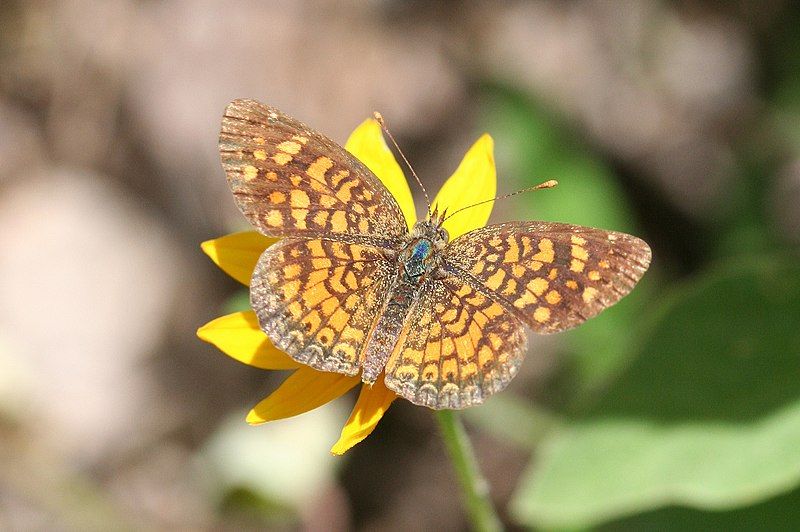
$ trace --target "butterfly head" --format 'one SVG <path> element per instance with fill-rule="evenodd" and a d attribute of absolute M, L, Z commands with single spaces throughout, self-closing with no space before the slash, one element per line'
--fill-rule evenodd
<path fill-rule="evenodd" d="M 440 214 L 438 212 L 438 207 L 434 207 L 433 212 L 425 219 L 417 221 L 412 229 L 410 236 L 414 239 L 424 238 L 430 241 L 433 245 L 434 249 L 438 250 L 443 249 L 449 240 L 449 234 L 442 224 L 446 210 Z"/>

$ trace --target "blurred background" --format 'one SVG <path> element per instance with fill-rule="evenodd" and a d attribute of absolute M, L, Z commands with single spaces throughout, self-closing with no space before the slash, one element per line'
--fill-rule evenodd
<path fill-rule="evenodd" d="M 435 191 L 481 132 L 495 137 L 500 193 L 556 178 L 558 189 L 513 197 L 494 210 L 493 222 L 527 218 L 556 220 L 631 232 L 646 239 L 653 247 L 654 265 L 631 296 L 574 332 L 532 339 L 526 363 L 508 391 L 466 412 L 467 424 L 502 517 L 511 529 L 798 529 L 800 521 L 800 6 L 787 0 L 570 2 L 429 2 L 88 1 L 4 0 L 0 13 L 0 530 L 170 529 L 381 530 L 462 530 L 467 527 L 452 472 L 430 412 L 397 400 L 371 437 L 340 459 L 328 455 L 353 402 L 352 395 L 306 415 L 252 429 L 243 422 L 246 412 L 286 376 L 243 366 L 195 338 L 197 326 L 247 303 L 243 290 L 200 253 L 199 242 L 247 227 L 231 199 L 218 158 L 217 138 L 222 110 L 232 98 L 254 98 L 284 110 L 339 142 L 374 110 L 380 110 L 430 191 Z"/>

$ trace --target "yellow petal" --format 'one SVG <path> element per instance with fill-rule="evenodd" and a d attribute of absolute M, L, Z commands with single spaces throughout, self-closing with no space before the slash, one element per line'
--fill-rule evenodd
<path fill-rule="evenodd" d="M 416 220 L 416 214 L 412 195 L 407 181 L 400 167 L 391 151 L 384 141 L 379 123 L 373 119 L 367 119 L 355 129 L 346 142 L 345 147 L 348 151 L 362 162 L 379 178 L 397 200 L 410 229 Z"/>
<path fill-rule="evenodd" d="M 223 237 L 203 242 L 201 248 L 220 268 L 232 277 L 245 285 L 249 286 L 253 271 L 260 256 L 266 248 L 276 242 L 276 238 L 270 238 L 253 231 L 248 231 L 227 235 Z"/>
<path fill-rule="evenodd" d="M 273 346 L 265 334 L 260 328 L 255 313 L 251 311 L 230 314 L 216 319 L 198 329 L 197 334 L 199 338 L 214 345 L 226 354 L 241 362 L 258 368 L 270 370 L 293 369 L 303 366 L 292 359 L 286 354 Z"/>
<path fill-rule="evenodd" d="M 457 169 L 444 184 L 434 200 L 434 205 L 438 207 L 439 214 L 445 207 L 450 214 L 460 208 L 477 203 L 483 200 L 494 198 L 496 194 L 496 172 L 493 151 L 493 140 L 488 134 L 484 134 L 475 143 L 466 154 Z M 493 203 L 487 203 L 482 205 L 470 208 L 454 216 L 445 222 L 444 225 L 452 240 L 463 234 L 486 225 L 492 211 Z"/>
<path fill-rule="evenodd" d="M 270 421 L 286 418 L 301 414 L 316 408 L 342 395 L 358 384 L 360 380 L 358 376 L 351 377 L 336 373 L 325 372 L 319 371 L 307 366 L 302 366 L 283 382 L 280 387 L 254 407 L 249 413 L 246 420 L 249 424 L 255 425 Z"/>
<path fill-rule="evenodd" d="M 382 377 L 371 386 L 363 385 L 359 396 L 351 415 L 343 429 L 340 438 L 331 450 L 331 454 L 341 455 L 364 439 L 373 431 L 377 424 L 391 404 L 398 397 L 395 393 L 387 389 Z"/>

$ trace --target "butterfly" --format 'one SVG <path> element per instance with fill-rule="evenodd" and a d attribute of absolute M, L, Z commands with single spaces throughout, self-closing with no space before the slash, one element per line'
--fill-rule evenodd
<path fill-rule="evenodd" d="M 237 205 L 249 222 L 264 235 L 282 238 L 262 253 L 251 278 L 250 298 L 260 326 L 275 346 L 297 361 L 322 371 L 361 376 L 363 383 L 374 383 L 383 373 L 385 386 L 413 403 L 436 409 L 458 409 L 477 404 L 508 385 L 520 367 L 527 345 L 526 326 L 538 333 L 554 333 L 575 327 L 628 294 L 649 266 L 652 251 L 644 241 L 631 235 L 562 223 L 535 221 L 501 223 L 476 229 L 451 241 L 442 224 L 446 215 L 435 210 L 409 230 L 400 207 L 390 192 L 367 167 L 338 144 L 278 110 L 252 100 L 235 100 L 225 109 L 219 141 L 222 164 Z"/>

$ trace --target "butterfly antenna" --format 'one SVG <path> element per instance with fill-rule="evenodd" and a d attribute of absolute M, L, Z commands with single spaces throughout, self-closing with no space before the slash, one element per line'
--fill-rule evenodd
<path fill-rule="evenodd" d="M 427 191 L 416 173 L 397 143 L 390 131 L 389 131 L 381 114 L 377 111 L 372 114 L 383 130 L 390 139 L 399 154 L 412 174 L 418 184 L 422 190 L 426 200 L 428 216 L 432 216 L 431 209 L 431 203 Z"/>
<path fill-rule="evenodd" d="M 549 180 L 534 186 L 523 189 L 504 195 L 481 201 L 458 209 L 448 214 L 442 221 L 442 223 L 456 214 L 470 208 L 487 203 L 505 199 L 520 194 L 536 190 L 553 188 L 557 186 L 558 182 L 555 180 Z"/>

